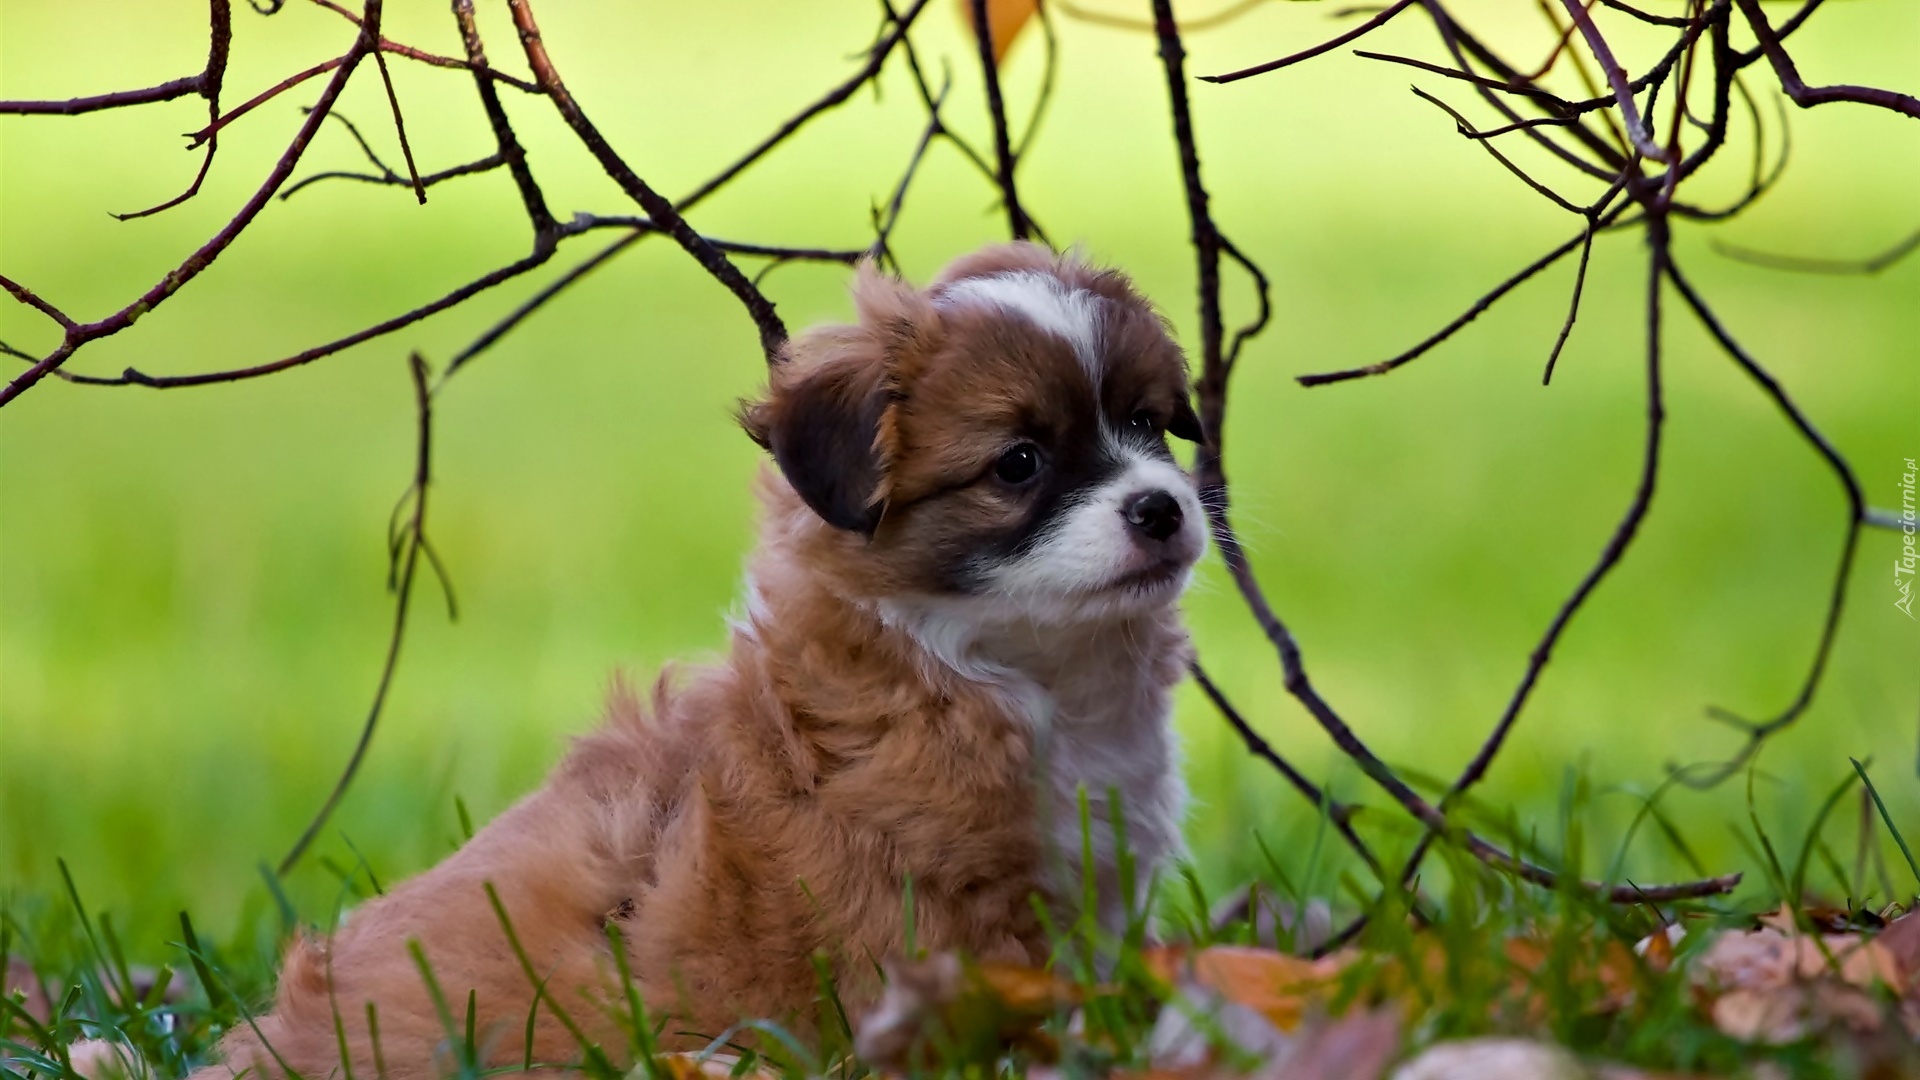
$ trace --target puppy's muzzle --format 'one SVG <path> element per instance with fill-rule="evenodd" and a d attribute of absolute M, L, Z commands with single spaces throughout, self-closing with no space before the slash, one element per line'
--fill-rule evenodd
<path fill-rule="evenodd" d="M 1163 543 L 1180 531 L 1183 521 L 1183 513 L 1177 498 L 1165 489 L 1154 489 L 1131 496 L 1124 501 L 1122 513 L 1136 536 L 1156 544 Z"/>

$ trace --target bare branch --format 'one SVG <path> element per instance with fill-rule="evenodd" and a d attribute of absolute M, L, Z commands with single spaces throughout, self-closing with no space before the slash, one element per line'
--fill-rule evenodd
<path fill-rule="evenodd" d="M 1310 59 L 1357 40 L 1386 24 L 1412 4 L 1416 0 L 1394 0 L 1396 1 L 1359 26 L 1313 47 L 1261 64 L 1220 75 L 1200 76 L 1201 81 L 1219 84 L 1227 83 L 1276 70 Z"/>
<path fill-rule="evenodd" d="M 1563 886 L 1561 874 L 1511 853 L 1450 822 L 1443 810 L 1426 801 L 1369 749 L 1310 683 L 1297 643 L 1269 604 L 1230 524 L 1228 487 L 1222 457 L 1227 375 L 1221 348 L 1218 263 L 1219 235 L 1209 211 L 1185 93 L 1184 54 L 1169 0 L 1152 0 L 1161 58 L 1165 69 L 1199 274 L 1202 373 L 1199 383 L 1200 414 L 1206 438 L 1196 455 L 1195 472 L 1218 552 L 1258 624 L 1278 653 L 1288 693 L 1300 701 L 1342 752 L 1409 813 L 1433 832 L 1449 836 L 1482 862 L 1539 886 Z M 1617 886 L 1583 881 L 1580 887 L 1615 902 L 1632 903 L 1713 895 L 1730 891 L 1741 878 L 1737 875 L 1651 887 Z M 1651 408 L 1658 412 L 1657 333 L 1648 366 L 1655 391 Z"/>
<path fill-rule="evenodd" d="M 1581 242 L 1581 248 L 1567 315 L 1552 347 L 1542 376 L 1542 385 L 1549 385 L 1558 359 L 1571 333 L 1579 311 L 1595 231 L 1593 222 L 1589 221 Z"/>
<path fill-rule="evenodd" d="M 1016 158 L 1011 142 L 987 12 L 987 0 L 968 0 L 973 23 L 974 36 L 981 65 L 994 140 L 997 181 L 1001 190 L 1003 205 L 1008 215 L 1010 235 L 1015 239 L 1028 239 L 1030 227 L 1019 198 L 1016 177 Z"/>
<path fill-rule="evenodd" d="M 748 311 L 759 330 L 762 348 L 770 364 L 779 361 L 787 336 L 786 328 L 775 312 L 774 306 L 727 257 L 692 229 L 669 200 L 657 193 L 613 150 L 568 91 L 546 51 L 529 0 L 507 0 L 525 55 L 536 81 L 570 127 L 609 176 L 644 209 L 648 216 L 691 255 L 709 274 L 735 294 Z"/>
<path fill-rule="evenodd" d="M 1546 253 L 1480 297 L 1461 314 L 1417 345 L 1389 359 L 1358 368 L 1298 376 L 1295 381 L 1304 386 L 1317 386 L 1388 373 L 1418 358 L 1445 341 L 1491 307 L 1509 292 L 1587 242 L 1589 230 L 1584 228 L 1581 232 Z M 1603 219 L 1603 224 L 1614 222 L 1622 211 L 1616 208 Z"/>
<path fill-rule="evenodd" d="M 397 137 L 408 172 L 409 178 L 418 203 L 424 205 L 427 200 L 425 187 L 417 170 L 407 135 L 401 109 L 385 59 L 385 52 L 375 51 L 374 57 L 390 107 Z"/>
<path fill-rule="evenodd" d="M 533 83 L 490 67 L 483 61 L 464 60 L 423 51 L 382 37 L 379 41 L 379 50 L 437 67 L 472 71 L 530 94 L 542 93 L 540 88 Z M 331 0 L 312 0 L 319 6 L 336 13 L 357 26 L 362 20 L 349 9 Z"/>
<path fill-rule="evenodd" d="M 1614 56 L 1608 43 L 1592 19 L 1585 5 L 1578 0 L 1561 0 L 1567 13 L 1579 30 L 1612 89 L 1629 138 L 1642 157 L 1665 164 L 1676 160 L 1670 150 L 1653 142 L 1647 125 L 1642 122 L 1628 77 Z"/>
<path fill-rule="evenodd" d="M 1898 263 L 1920 248 L 1920 229 L 1873 256 L 1855 260 L 1786 255 L 1771 253 L 1728 243 L 1716 239 L 1710 242 L 1715 251 L 1730 258 L 1768 268 L 1799 272 L 1835 275 L 1874 275 Z"/>
<path fill-rule="evenodd" d="M 397 570 L 389 584 L 395 595 L 393 620 L 374 695 L 353 751 L 325 801 L 275 871 L 282 878 L 291 871 L 322 830 L 350 786 L 368 752 L 397 671 L 417 570 L 423 552 L 446 584 L 445 570 L 427 543 L 425 531 L 432 456 L 432 396 L 429 390 L 427 364 L 417 352 L 408 359 L 414 393 L 417 436 L 412 481 L 403 502 L 410 502 L 411 510 L 397 545 Z M 450 609 L 453 601 L 450 586 L 447 593 Z"/>
<path fill-rule="evenodd" d="M 1561 606 L 1531 653 L 1519 684 L 1483 744 L 1449 788 L 1439 807 L 1444 813 L 1483 778 L 1517 722 L 1564 631 L 1597 588 L 1614 569 L 1632 543 L 1651 506 L 1657 485 L 1665 415 L 1662 379 L 1661 293 L 1669 243 L 1663 217 L 1651 216 L 1647 219 L 1650 256 L 1646 297 L 1646 428 L 1642 461 L 1636 486 L 1627 508 L 1595 562 Z M 1406 863 L 1399 880 L 1411 881 L 1428 847 L 1429 838 L 1425 838 Z"/>
<path fill-rule="evenodd" d="M 1689 774 L 1686 780 L 1691 786 L 1712 786 L 1737 772 L 1768 737 L 1794 723 L 1811 705 L 1828 662 L 1844 608 L 1845 594 L 1861 531 L 1867 517 L 1866 499 L 1846 459 L 1804 414 L 1783 387 L 1731 335 L 1674 264 L 1669 262 L 1665 273 L 1700 322 L 1728 356 L 1752 379 L 1825 463 L 1843 488 L 1849 517 L 1824 620 L 1810 667 L 1797 695 L 1783 710 L 1763 722 L 1747 721 L 1725 710 L 1714 710 L 1712 714 L 1745 730 L 1749 737 L 1739 753 L 1724 765 Z"/>
<path fill-rule="evenodd" d="M 83 343 L 119 332 L 175 294 L 207 268 L 234 241 L 266 205 L 297 164 L 319 126 L 340 95 L 358 62 L 370 51 L 377 36 L 382 0 L 366 0 L 366 15 L 360 33 L 311 112 L 261 186 L 232 219 L 194 253 L 131 304 L 97 322 L 67 327 L 67 337 L 60 348 L 0 389 L 0 406 L 4 406 L 58 367 Z"/>
<path fill-rule="evenodd" d="M 228 0 L 211 0 L 209 58 L 203 73 L 200 93 L 207 101 L 210 123 L 220 115 L 220 98 L 231 47 L 231 24 Z M 141 211 L 114 215 L 122 221 L 135 219 L 159 213 L 183 203 L 197 195 L 210 171 L 217 149 L 217 143 L 210 139 L 195 177 L 181 194 Z"/>
<path fill-rule="evenodd" d="M 487 61 L 483 43 L 478 31 L 471 0 L 453 0 L 452 9 L 472 71 L 477 92 L 495 138 L 497 153 L 506 163 L 515 184 L 532 231 L 535 253 L 550 252 L 556 240 L 558 225 L 545 203 L 544 196 L 528 165 L 525 152 L 518 140 L 491 79 L 482 73 Z"/>
<path fill-rule="evenodd" d="M 1785 50 L 1766 17 L 1758 0 L 1735 0 L 1779 80 L 1782 90 L 1797 104 L 1804 108 L 1835 102 L 1850 102 L 1875 106 L 1914 118 L 1920 118 L 1920 97 L 1885 89 L 1845 84 L 1811 87 L 1801 79 L 1791 55 Z"/>

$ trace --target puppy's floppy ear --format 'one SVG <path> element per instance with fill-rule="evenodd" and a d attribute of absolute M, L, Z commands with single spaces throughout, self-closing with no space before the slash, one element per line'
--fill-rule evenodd
<path fill-rule="evenodd" d="M 1181 395 L 1176 401 L 1173 413 L 1167 428 L 1168 433 L 1187 441 L 1198 443 L 1204 441 L 1204 433 L 1202 425 L 1187 395 Z"/>
<path fill-rule="evenodd" d="M 788 377 L 781 371 L 767 400 L 742 409 L 741 420 L 751 439 L 770 451 L 786 480 L 816 514 L 835 528 L 871 535 L 880 520 L 884 467 L 878 447 L 881 421 L 887 405 L 883 368 L 856 355 L 832 358 Z"/>
<path fill-rule="evenodd" d="M 750 438 L 771 452 L 790 485 L 823 520 L 834 527 L 871 536 L 879 524 L 891 495 L 891 470 L 901 450 L 903 402 L 924 361 L 939 341 L 939 317 L 929 298 L 903 282 L 885 275 L 869 260 L 857 269 L 852 290 L 859 324 L 820 327 L 789 341 L 765 401 L 743 407 L 739 417 Z"/>

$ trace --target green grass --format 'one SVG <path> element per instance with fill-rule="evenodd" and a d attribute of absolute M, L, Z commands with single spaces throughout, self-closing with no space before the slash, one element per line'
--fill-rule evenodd
<path fill-rule="evenodd" d="M 327 792 L 356 735 L 385 642 L 383 521 L 410 468 L 409 349 L 439 364 L 522 292 L 261 383 L 164 393 L 45 384 L 8 409 L 0 429 L 0 890 L 19 919 L 59 923 L 65 865 L 133 959 L 178 963 L 179 910 L 217 942 L 242 1000 L 258 995 L 284 921 L 256 869 L 281 855 Z M 1521 674 L 1526 652 L 1599 548 L 1630 493 L 1639 440 L 1639 250 L 1624 236 L 1600 240 L 1583 316 L 1550 390 L 1537 385 L 1571 268 L 1525 287 L 1443 349 L 1385 380 L 1303 391 L 1292 375 L 1378 359 L 1422 337 L 1489 285 L 1571 232 L 1374 66 L 1331 56 L 1320 70 L 1195 92 L 1199 134 L 1219 217 L 1274 278 L 1278 324 L 1249 349 L 1235 390 L 1230 461 L 1241 533 L 1326 694 L 1385 757 L 1411 772 L 1446 777 L 1466 761 Z M 752 333 L 731 300 L 675 250 L 648 242 L 592 278 L 465 373 L 442 395 L 433 535 L 461 591 L 459 624 L 421 604 L 373 758 L 312 859 L 284 885 L 288 905 L 322 923 L 347 892 L 335 870 L 365 866 L 387 881 L 430 865 L 463 835 L 457 799 L 480 821 L 532 786 L 594 714 L 609 676 L 715 650 L 750 539 L 756 453 L 726 417 L 761 375 Z M 1738 738 L 1702 716 L 1709 703 L 1762 717 L 1791 700 L 1809 659 L 1841 534 L 1839 488 L 1749 383 L 1679 314 L 1671 318 L 1669 463 L 1643 536 L 1570 632 L 1480 799 L 1524 836 L 1553 822 L 1570 762 L 1592 779 L 1584 871 L 1599 874 L 1668 764 L 1722 758 Z M 322 185 L 281 206 L 187 293 L 76 363 L 91 372 L 200 370 L 266 359 L 387 316 L 519 253 L 524 240 L 506 179 L 489 175 L 440 187 L 424 210 L 396 190 Z M 742 2 L 669 12 L 584 4 L 542 13 L 556 60 L 607 133 L 660 188 L 684 191 L 837 77 L 873 22 L 860 3 L 819 11 Z M 118 306 L 202 240 L 252 188 L 298 117 L 290 98 L 223 135 L 221 163 L 197 203 L 137 224 L 104 215 L 169 195 L 191 175 L 173 134 L 197 123 L 192 101 L 69 121 L 7 119 L 0 142 L 0 269 L 89 318 Z M 1915 455 L 1918 259 L 1870 279 L 1803 278 L 1727 262 L 1687 227 L 1676 250 L 1697 285 L 1847 454 L 1873 502 L 1893 502 L 1901 459 Z M 1026 203 L 1054 234 L 1128 268 L 1191 339 L 1191 266 L 1152 44 L 1138 35 L 1069 24 L 1057 108 L 1024 168 Z M 1891 533 L 1866 535 L 1833 663 L 1816 706 L 1761 759 L 1760 802 L 1770 829 L 1803 832 L 1851 757 L 1869 759 L 1890 819 L 1920 833 L 1913 750 L 1919 633 L 1891 604 Z M 1717 235 L 1768 248 L 1837 255 L 1872 251 L 1912 226 L 1920 147 L 1897 119 L 1832 108 L 1795 116 L 1796 163 L 1783 187 Z M 870 199 L 889 191 L 921 120 L 897 78 L 877 103 L 864 94 L 698 216 L 718 236 L 810 243 L 861 243 Z M 53 96 L 170 77 L 199 62 L 201 25 L 167 7 L 77 2 L 6 11 L 0 95 Z M 1312 848 L 1317 815 L 1244 753 L 1195 693 L 1181 698 L 1198 880 L 1213 892 L 1267 871 L 1256 834 L 1285 859 Z M 1385 835 L 1406 826 L 1281 692 L 1276 664 L 1220 573 L 1208 571 L 1188 607 L 1208 667 L 1254 721 Z M 1692 856 L 1646 825 L 1618 871 L 1639 881 L 1739 869 L 1763 892 L 1735 785 L 1662 799 Z M 1803 66 L 1897 84 L 1908 76 L 1920 8 L 1864 2 L 1831 7 L 1803 36 Z M 949 152 L 932 159 L 897 238 L 915 275 L 999 233 L 989 193 Z M 345 41 L 330 15 L 296 4 L 269 20 L 240 11 L 232 86 L 261 88 Z M 477 157 L 487 149 L 464 79 L 402 65 L 395 75 L 427 168 Z M 1194 71 L 1224 70 L 1325 32 L 1322 8 L 1279 4 L 1191 44 Z M 619 198 L 539 109 L 511 102 L 556 210 L 617 208 Z M 791 267 L 769 280 L 793 325 L 846 316 L 840 271 Z M 933 13 L 924 48 L 956 55 L 955 124 L 982 130 L 957 21 Z M 442 51 L 456 48 L 445 12 L 427 5 L 390 12 L 389 33 Z M 378 86 L 361 80 L 344 105 L 386 147 Z M 47 326 L 7 306 L 0 341 L 43 349 Z M 1010 94 L 1031 94 L 1040 56 L 1029 41 L 1009 61 Z M 79 956 L 59 933 L 35 933 L 36 960 L 67 971 Z M 313 150 L 313 167 L 351 165 L 352 146 L 333 130 Z M 1377 44 L 1416 53 L 1428 44 L 1410 22 Z M 1518 15 L 1502 35 L 1539 34 Z"/>
<path fill-rule="evenodd" d="M 1435 861 L 1445 867 L 1408 894 L 1342 873 L 1334 904 L 1342 919 L 1363 914 L 1366 924 L 1330 985 L 1305 993 L 1308 1018 L 1388 1005 L 1399 1013 L 1397 1057 L 1442 1041 L 1497 1035 L 1550 1040 L 1589 1060 L 1715 1076 L 1755 1076 L 1764 1061 L 1794 1077 L 1894 1075 L 1920 1064 L 1920 1046 L 1821 1029 L 1777 1046 L 1752 1046 L 1718 1030 L 1689 978 L 1689 966 L 1719 931 L 1749 928 L 1754 914 L 1773 909 L 1778 892 L 1649 907 L 1610 905 L 1577 888 L 1542 892 L 1489 870 L 1454 847 L 1442 846 Z M 975 985 L 925 1014 L 909 1047 L 884 1064 L 860 1059 L 853 1048 L 868 1018 L 845 1010 L 822 957 L 820 990 L 805 1029 L 786 1018 L 752 1019 L 709 1037 L 709 1050 L 740 1055 L 736 1076 L 758 1068 L 782 1077 L 1017 1075 L 1043 1061 L 1082 1076 L 1153 1067 L 1152 1032 L 1166 1010 L 1179 1010 L 1231 1062 L 1244 1053 L 1199 1004 L 1169 981 L 1149 942 L 1273 947 L 1275 928 L 1264 911 L 1243 921 L 1214 922 L 1213 901 L 1196 875 L 1182 868 L 1186 889 L 1166 877 L 1152 882 L 1148 908 L 1132 910 L 1121 933 L 1102 931 L 1086 913 L 1097 910 L 1097 888 L 1089 877 L 1077 921 L 1062 924 L 1036 899 L 1055 946 L 1049 968 L 1062 987 L 1028 1006 Z M 256 934 L 216 946 L 181 913 L 168 967 L 144 973 L 130 964 L 109 915 L 90 911 L 71 880 L 58 903 L 17 907 L 0 915 L 0 942 L 33 956 L 56 1012 L 38 1017 L 15 998 L 0 1004 L 0 1071 L 24 1078 L 73 1078 L 63 1047 L 84 1038 L 106 1038 L 166 1077 L 203 1062 L 218 1033 L 239 1024 L 272 980 L 272 953 L 259 944 L 286 928 L 269 916 Z M 449 1074 L 470 1080 L 537 1066 L 575 1068 L 594 1078 L 676 1076 L 654 1060 L 662 1033 L 680 1031 L 642 1006 L 615 928 L 608 931 L 626 995 L 606 1003 L 624 1032 L 623 1045 L 598 1045 L 579 1029 L 562 1000 L 541 990 L 539 1000 L 575 1035 L 577 1055 L 558 1062 L 535 1059 L 528 1028 L 524 1053 L 512 1054 L 514 1032 L 476 1028 L 477 1005 L 431 967 L 416 941 L 409 944 L 446 1034 L 441 1050 Z M 1272 899 L 1299 906 L 1322 895 L 1301 890 L 1348 861 L 1316 843 L 1305 857 L 1280 857 L 1255 884 Z M 1558 836 L 1521 842 L 1530 855 L 1555 864 L 1581 848 L 1595 803 L 1583 776 L 1568 777 Z M 1743 839 L 1767 850 L 1773 888 L 1787 883 L 1775 856 L 1843 842 L 1848 829 L 1828 821 L 1803 836 L 1768 832 L 1756 813 Z M 1677 921 L 1686 929 L 1668 967 L 1635 956 L 1631 946 Z M 1824 895 L 1859 899 L 1877 890 L 1873 882 L 1837 870 Z M 490 885 L 488 894 L 530 982 L 544 986 Z M 342 895 L 363 898 L 379 885 L 360 867 L 342 876 Z M 1121 888 L 1130 888 L 1125 838 L 1120 832 Z M 336 909 L 305 913 L 324 928 L 339 916 Z M 1487 829 L 1499 821 L 1469 810 L 1465 820 Z M 1877 826 L 1905 846 L 1890 818 Z M 1305 948 L 1281 932 L 1280 949 Z M 918 960 L 910 929 L 906 963 Z M 910 887 L 904 922 L 913 925 Z M 1083 835 L 1092 836 L 1082 801 Z M 1863 790 L 1850 780 L 1839 793 Z M 1890 1001 L 1884 1021 L 1897 1024 Z"/>

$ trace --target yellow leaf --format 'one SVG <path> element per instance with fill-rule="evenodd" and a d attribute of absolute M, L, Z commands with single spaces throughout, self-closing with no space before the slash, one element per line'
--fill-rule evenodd
<path fill-rule="evenodd" d="M 993 56 L 996 67 L 1000 66 L 1016 37 L 1038 11 L 1039 0 L 986 0 L 985 6 L 991 37 Z M 957 0 L 968 27 L 977 35 L 979 31 L 974 15 L 974 0 Z"/>

